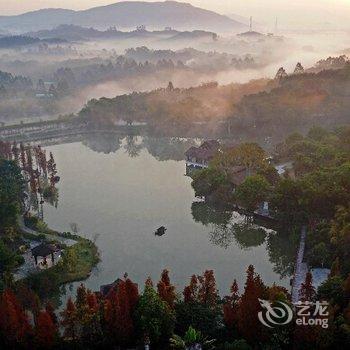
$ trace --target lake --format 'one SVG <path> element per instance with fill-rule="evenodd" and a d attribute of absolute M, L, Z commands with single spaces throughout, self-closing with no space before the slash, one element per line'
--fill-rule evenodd
<path fill-rule="evenodd" d="M 44 211 L 44 217 L 49 226 L 55 230 L 70 231 L 70 223 L 77 223 L 83 236 L 96 240 L 101 256 L 101 262 L 84 283 L 93 290 L 99 290 L 100 285 L 111 283 L 126 272 L 132 280 L 142 285 L 149 275 L 156 283 L 163 269 L 169 269 L 173 283 L 181 290 L 192 274 L 201 274 L 207 269 L 214 269 L 219 290 L 222 295 L 229 292 L 229 287 L 235 277 L 243 291 L 246 270 L 249 264 L 253 264 L 265 283 L 270 284 L 274 282 L 289 288 L 289 273 L 294 252 L 289 243 L 279 236 L 261 229 L 246 230 L 237 224 L 242 222 L 243 217 L 237 213 L 215 211 L 203 203 L 197 202 L 191 184 L 191 179 L 185 175 L 185 165 L 183 153 L 195 141 L 179 139 L 131 137 L 120 139 L 115 135 L 88 135 L 83 142 L 50 146 L 45 149 L 53 152 L 61 180 L 59 184 L 59 200 L 57 208 L 46 205 Z M 166 234 L 160 237 L 154 235 L 155 229 L 164 225 L 167 229 Z"/>

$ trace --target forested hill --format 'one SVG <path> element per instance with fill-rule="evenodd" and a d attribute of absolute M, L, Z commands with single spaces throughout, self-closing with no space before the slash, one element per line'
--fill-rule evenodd
<path fill-rule="evenodd" d="M 276 88 L 266 91 L 244 97 L 236 107 L 232 117 L 230 118 L 232 127 L 242 130 L 251 129 L 255 129 L 261 132 L 287 134 L 296 130 L 303 131 L 315 125 L 327 127 L 336 124 L 345 124 L 350 122 L 350 65 L 348 62 L 342 69 L 334 70 L 325 70 L 318 73 L 306 73 L 287 76 L 281 78 Z"/>
<path fill-rule="evenodd" d="M 258 92 L 263 90 L 266 86 L 267 80 L 261 79 L 245 84 L 232 84 L 224 86 L 220 86 L 215 82 L 206 83 L 199 86 L 186 89 L 177 88 L 170 82 L 167 88 L 158 89 L 150 92 L 138 93 L 135 92 L 131 94 L 118 96 L 114 98 L 103 98 L 90 100 L 80 113 L 80 116 L 88 119 L 92 122 L 98 124 L 108 124 L 113 123 L 119 120 L 126 120 L 138 122 L 146 122 L 151 126 L 153 130 L 167 133 L 168 132 L 180 131 L 186 133 L 193 125 L 206 124 L 210 124 L 210 128 L 217 128 L 221 122 L 228 118 L 233 113 L 233 105 L 239 101 L 244 95 Z"/>
<path fill-rule="evenodd" d="M 350 63 L 346 63 L 343 68 L 324 70 L 318 73 L 302 73 L 290 75 L 285 74 L 281 77 L 276 79 L 252 81 L 246 84 L 233 84 L 221 86 L 214 82 L 187 89 L 176 89 L 170 83 L 167 89 L 160 89 L 145 93 L 136 93 L 120 96 L 110 99 L 91 100 L 79 114 L 97 123 L 112 123 L 119 119 L 134 121 L 145 121 L 154 128 L 161 131 L 182 130 L 188 130 L 194 124 L 207 124 L 216 129 L 226 121 L 229 129 L 235 134 L 257 134 L 267 136 L 277 136 L 282 137 L 295 131 L 304 131 L 315 125 L 327 127 L 332 127 L 336 124 L 350 124 Z"/>

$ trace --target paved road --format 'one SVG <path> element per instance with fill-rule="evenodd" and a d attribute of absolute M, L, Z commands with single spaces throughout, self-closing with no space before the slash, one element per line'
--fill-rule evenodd
<path fill-rule="evenodd" d="M 43 235 L 49 240 L 54 240 L 62 244 L 64 244 L 68 246 L 71 246 L 77 243 L 77 241 L 70 239 L 58 236 L 58 235 L 43 233 L 41 233 L 37 231 L 31 229 L 26 226 L 25 225 L 23 217 L 21 216 L 18 220 L 19 226 L 21 230 L 22 231 L 29 234 L 36 235 L 36 236 Z"/>

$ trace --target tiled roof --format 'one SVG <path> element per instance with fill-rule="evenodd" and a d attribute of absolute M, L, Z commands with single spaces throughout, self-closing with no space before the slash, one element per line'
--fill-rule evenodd
<path fill-rule="evenodd" d="M 193 147 L 193 146 L 184 153 L 188 157 L 195 158 L 208 161 L 209 160 L 213 158 L 214 156 L 218 151 L 220 147 L 220 145 L 218 141 L 214 140 L 208 140 L 210 141 L 206 141 L 199 147 Z"/>

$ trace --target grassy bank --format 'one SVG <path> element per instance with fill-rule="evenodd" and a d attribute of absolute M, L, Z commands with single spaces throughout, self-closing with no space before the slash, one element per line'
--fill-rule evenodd
<path fill-rule="evenodd" d="M 50 298 L 59 294 L 60 287 L 65 284 L 77 281 L 82 281 L 88 278 L 93 268 L 99 261 L 99 254 L 96 245 L 90 240 L 69 232 L 61 233 L 50 229 L 45 225 L 40 224 L 38 228 L 32 224 L 30 228 L 41 233 L 39 234 L 22 233 L 24 237 L 31 240 L 35 240 L 44 241 L 52 243 L 59 243 L 62 248 L 62 256 L 60 261 L 53 267 L 38 273 L 32 274 L 17 283 L 18 285 L 25 284 L 35 291 L 42 299 Z M 69 246 L 63 243 L 65 240 L 77 241 L 74 245 L 69 244 Z"/>

